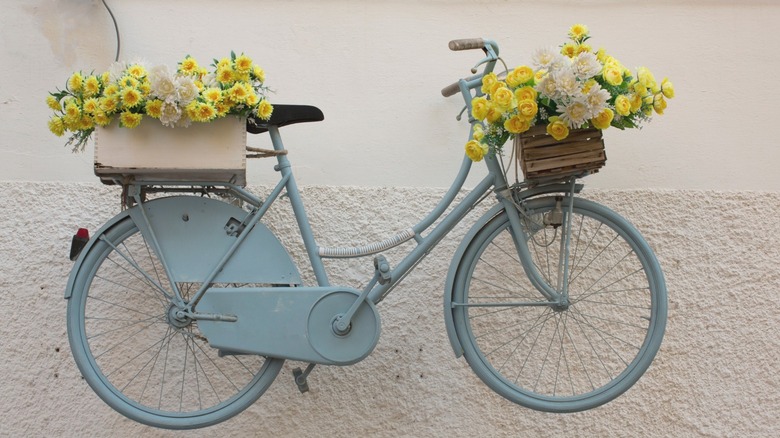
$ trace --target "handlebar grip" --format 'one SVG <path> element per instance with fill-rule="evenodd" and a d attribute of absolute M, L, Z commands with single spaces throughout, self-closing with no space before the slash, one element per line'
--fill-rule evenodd
<path fill-rule="evenodd" d="M 454 95 L 458 93 L 460 90 L 458 82 L 455 82 L 446 87 L 441 90 L 441 94 L 445 97 L 449 97 Z"/>
<path fill-rule="evenodd" d="M 454 40 L 450 41 L 448 45 L 450 50 L 455 51 L 467 50 L 474 49 L 483 49 L 485 46 L 485 41 L 481 38 L 472 38 L 470 39 L 462 39 Z"/>

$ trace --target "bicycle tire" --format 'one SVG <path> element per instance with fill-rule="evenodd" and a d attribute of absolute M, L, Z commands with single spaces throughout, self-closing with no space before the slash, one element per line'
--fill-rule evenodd
<path fill-rule="evenodd" d="M 455 328 L 468 364 L 484 383 L 506 399 L 535 410 L 564 413 L 587 410 L 611 401 L 629 389 L 646 371 L 660 347 L 666 325 L 667 305 L 666 290 L 662 271 L 651 248 L 630 223 L 607 207 L 575 197 L 569 254 L 569 306 L 552 306 L 532 284 L 521 264 L 517 245 L 526 245 L 537 276 L 555 288 L 561 250 L 560 237 L 564 228 L 545 225 L 542 218 L 556 206 L 555 196 L 526 201 L 521 217 L 528 240 L 513 238 L 505 209 L 487 222 L 471 241 L 459 263 L 453 290 Z"/>
<path fill-rule="evenodd" d="M 75 279 L 67 311 L 67 329 L 72 352 L 81 374 L 94 391 L 113 409 L 133 420 L 156 427 L 172 429 L 191 429 L 212 425 L 236 415 L 254 403 L 267 389 L 280 371 L 284 361 L 251 355 L 225 355 L 210 347 L 198 329 L 196 321 L 174 323 L 170 316 L 170 300 L 160 292 L 170 288 L 158 259 L 139 231 L 131 217 L 127 217 L 104 232 L 86 254 Z M 184 295 L 195 292 L 199 284 L 176 283 Z"/>

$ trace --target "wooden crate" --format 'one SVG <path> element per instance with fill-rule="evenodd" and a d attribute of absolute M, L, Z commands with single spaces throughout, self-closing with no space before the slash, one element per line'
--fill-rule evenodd
<path fill-rule="evenodd" d="M 146 117 L 138 127 L 130 129 L 119 127 L 116 119 L 109 126 L 96 128 L 94 172 L 104 183 L 113 184 L 115 179 L 126 182 L 128 178 L 138 181 L 208 181 L 233 182 L 240 185 L 246 185 L 246 120 L 238 117 L 229 116 L 206 123 L 193 123 L 187 128 L 171 128 L 163 126 L 159 121 Z"/>
<path fill-rule="evenodd" d="M 601 131 L 593 128 L 572 130 L 567 138 L 560 141 L 556 140 L 546 132 L 546 126 L 538 125 L 519 135 L 514 139 L 514 143 L 522 170 L 527 180 L 533 180 L 563 178 L 574 175 L 593 173 L 605 165 L 606 157 Z"/>

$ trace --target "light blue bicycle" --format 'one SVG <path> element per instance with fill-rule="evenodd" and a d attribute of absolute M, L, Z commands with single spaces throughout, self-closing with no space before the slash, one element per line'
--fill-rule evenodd
<path fill-rule="evenodd" d="M 444 292 L 445 324 L 453 348 L 491 389 L 513 402 L 534 409 L 553 412 L 581 411 L 606 403 L 626 391 L 647 369 L 662 343 L 667 311 L 664 277 L 652 250 L 630 223 L 606 207 L 575 196 L 581 189 L 574 175 L 564 180 L 509 182 L 500 156 L 485 158 L 489 173 L 462 201 L 452 206 L 473 164 L 466 157 L 453 184 L 435 209 L 420 223 L 382 242 L 352 248 L 328 248 L 316 244 L 280 135 L 280 126 L 324 119 L 315 107 L 278 105 L 270 122 L 248 121 L 249 132 L 270 134 L 278 162 L 279 182 L 263 200 L 234 184 L 214 181 L 130 182 L 122 196 L 130 207 L 106 223 L 81 250 L 66 287 L 68 334 L 74 358 L 86 381 L 106 403 L 129 418 L 150 425 L 173 429 L 204 427 L 230 418 L 254 403 L 272 383 L 286 358 L 310 364 L 304 370 L 296 369 L 294 375 L 301 391 L 307 390 L 307 377 L 315 365 L 349 365 L 366 358 L 376 346 L 381 330 L 377 306 L 418 263 L 477 205 L 489 199 L 496 204 L 473 225 L 452 259 Z M 267 211 L 284 193 L 289 199 L 318 285 L 305 287 L 298 268 L 282 243 L 262 222 Z M 331 285 L 322 260 L 326 258 L 360 257 L 373 255 L 374 276 L 364 289 Z M 498 59 L 497 43 L 486 40 L 461 40 L 450 43 L 453 49 L 483 49 L 482 72 L 443 90 L 464 97 L 468 115 L 472 98 L 480 94 L 481 76 L 492 71 Z M 394 267 L 379 253 L 408 241 L 415 242 L 413 249 Z"/>

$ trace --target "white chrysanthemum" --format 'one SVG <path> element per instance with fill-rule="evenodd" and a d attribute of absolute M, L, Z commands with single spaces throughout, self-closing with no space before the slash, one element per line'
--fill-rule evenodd
<path fill-rule="evenodd" d="M 169 127 L 174 127 L 180 119 L 182 114 L 180 108 L 174 103 L 165 101 L 162 105 L 161 110 L 160 120 L 163 125 Z"/>
<path fill-rule="evenodd" d="M 125 71 L 128 65 L 123 61 L 119 61 L 111 64 L 108 69 L 109 75 L 109 79 L 111 82 L 115 82 L 122 78 L 125 75 Z"/>
<path fill-rule="evenodd" d="M 575 129 L 579 128 L 587 121 L 589 114 L 589 107 L 587 103 L 583 98 L 573 100 L 568 104 L 558 108 L 559 112 L 561 113 L 560 118 L 561 121 L 567 124 L 570 129 Z"/>
<path fill-rule="evenodd" d="M 556 86 L 557 93 L 562 96 L 577 97 L 581 95 L 580 86 L 574 73 L 571 68 L 563 68 L 557 70 L 552 73 L 552 76 Z"/>
<path fill-rule="evenodd" d="M 576 77 L 581 80 L 586 80 L 599 74 L 602 70 L 602 66 L 595 55 L 590 52 L 583 52 L 573 59 L 572 68 Z"/>
<path fill-rule="evenodd" d="M 180 106 L 185 106 L 198 96 L 199 90 L 190 76 L 176 75 L 175 82 Z"/>
<path fill-rule="evenodd" d="M 600 84 L 596 83 L 591 86 L 585 98 L 589 109 L 589 118 L 595 117 L 601 113 L 607 106 L 607 102 L 611 96 L 609 92 L 601 87 Z"/>
<path fill-rule="evenodd" d="M 546 74 L 535 86 L 536 91 L 541 95 L 547 97 L 551 99 L 555 99 L 558 95 L 557 90 L 557 86 L 554 77 L 550 74 Z"/>
<path fill-rule="evenodd" d="M 202 81 L 205 87 L 209 88 L 218 86 L 218 83 L 216 79 L 216 75 L 213 73 L 209 73 L 203 77 Z"/>
<path fill-rule="evenodd" d="M 557 52 L 551 48 L 540 48 L 535 51 L 532 55 L 532 62 L 534 66 L 538 69 L 548 69 L 552 65 L 556 58 Z"/>
<path fill-rule="evenodd" d="M 178 99 L 178 88 L 174 77 L 169 71 L 167 66 L 154 66 L 149 72 L 149 77 L 152 95 L 157 98 L 171 104 L 175 103 Z"/>

